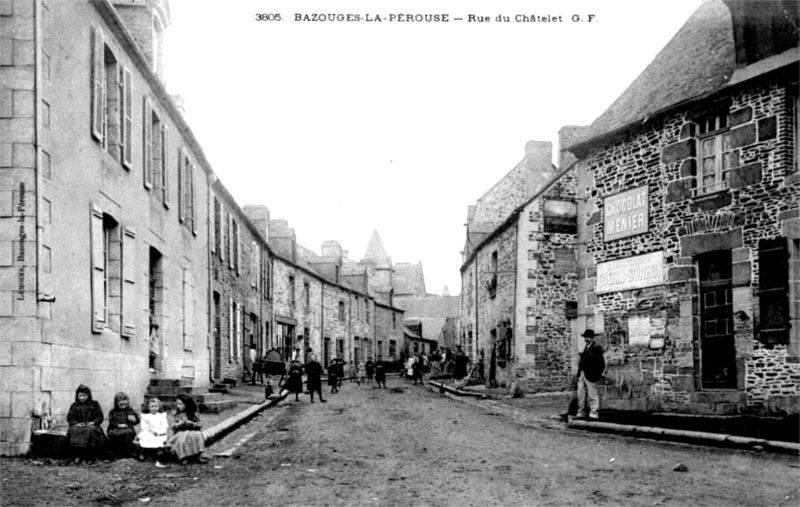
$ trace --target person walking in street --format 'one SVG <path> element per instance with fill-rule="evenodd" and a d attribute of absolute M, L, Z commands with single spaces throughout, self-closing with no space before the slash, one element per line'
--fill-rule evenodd
<path fill-rule="evenodd" d="M 375 364 L 375 378 L 378 388 L 386 388 L 386 365 L 382 359 L 382 356 L 378 356 L 378 360 Z"/>
<path fill-rule="evenodd" d="M 312 353 L 308 356 L 309 360 L 306 366 L 307 386 L 310 396 L 311 403 L 314 403 L 314 394 L 315 392 L 319 395 L 320 402 L 324 403 L 327 401 L 322 398 L 321 384 L 321 377 L 323 370 L 322 366 L 316 359 L 316 355 Z"/>
<path fill-rule="evenodd" d="M 330 394 L 338 393 L 339 387 L 339 358 L 334 358 L 328 368 L 328 384 L 331 388 Z"/>
<path fill-rule="evenodd" d="M 303 369 L 298 359 L 296 359 L 291 361 L 291 365 L 287 374 L 286 389 L 291 393 L 295 393 L 295 401 L 299 402 L 299 394 L 301 394 L 303 390 L 303 382 L 302 377 L 303 373 Z"/>
<path fill-rule="evenodd" d="M 413 384 L 417 385 L 418 382 L 422 382 L 422 376 L 423 362 L 421 357 L 418 353 L 416 356 L 412 357 L 411 361 L 413 361 L 411 365 Z"/>
<path fill-rule="evenodd" d="M 586 420 L 588 412 L 588 419 L 599 419 L 599 413 L 600 401 L 596 383 L 601 379 L 605 368 L 605 364 L 602 347 L 595 340 L 595 332 L 591 329 L 586 329 L 582 335 L 585 340 L 585 346 L 583 351 L 580 355 L 579 363 L 577 395 L 578 399 L 578 407 L 577 418 Z"/>

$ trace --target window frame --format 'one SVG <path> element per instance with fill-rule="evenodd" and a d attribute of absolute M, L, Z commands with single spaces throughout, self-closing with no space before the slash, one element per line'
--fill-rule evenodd
<path fill-rule="evenodd" d="M 697 120 L 698 125 L 697 148 L 697 164 L 696 185 L 693 192 L 695 197 L 704 196 L 726 191 L 730 188 L 730 181 L 728 175 L 733 168 L 730 163 L 732 154 L 734 150 L 730 148 L 730 127 L 727 110 L 711 113 Z M 713 171 L 714 183 L 704 186 L 704 179 L 713 175 L 704 173 L 706 159 L 713 159 Z M 713 154 L 706 154 L 706 142 L 714 140 Z M 727 150 L 724 148 L 727 142 Z"/>

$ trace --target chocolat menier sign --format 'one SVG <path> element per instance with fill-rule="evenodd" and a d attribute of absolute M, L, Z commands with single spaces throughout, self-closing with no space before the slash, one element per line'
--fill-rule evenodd
<path fill-rule="evenodd" d="M 603 205 L 603 214 L 604 242 L 607 242 L 648 232 L 649 224 L 649 186 L 645 185 L 604 198 Z"/>

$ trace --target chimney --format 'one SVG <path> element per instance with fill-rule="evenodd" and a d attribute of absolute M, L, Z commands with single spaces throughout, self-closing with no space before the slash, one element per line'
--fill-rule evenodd
<path fill-rule="evenodd" d="M 169 0 L 111 0 L 123 23 L 144 55 L 152 70 L 161 81 L 165 82 L 164 47 L 164 38 L 165 32 L 170 23 Z"/>
<path fill-rule="evenodd" d="M 442 296 L 446 297 L 450 296 L 449 289 L 447 285 L 446 285 L 443 287 Z"/>
<path fill-rule="evenodd" d="M 262 236 L 263 240 L 267 242 L 269 238 L 270 212 L 266 206 L 262 205 L 245 205 L 243 208 L 243 212 L 259 232 Z"/>
<path fill-rule="evenodd" d="M 339 242 L 334 240 L 326 240 L 322 243 L 321 252 L 322 257 L 335 257 L 341 259 L 342 257 L 342 250 L 341 246 Z"/>
<path fill-rule="evenodd" d="M 540 191 L 544 186 L 555 174 L 555 170 L 552 164 L 552 144 L 548 141 L 527 141 L 525 148 L 526 188 L 526 198 L 530 198 Z"/>
<path fill-rule="evenodd" d="M 568 167 L 578 160 L 575 155 L 567 151 L 567 148 L 579 142 L 585 133 L 589 131 L 589 126 L 576 126 L 568 125 L 561 128 L 558 133 L 559 165 L 559 169 L 564 169 Z"/>
<path fill-rule="evenodd" d="M 169 96 L 171 97 L 173 103 L 180 113 L 185 116 L 185 102 L 182 96 L 178 94 L 173 94 Z"/>

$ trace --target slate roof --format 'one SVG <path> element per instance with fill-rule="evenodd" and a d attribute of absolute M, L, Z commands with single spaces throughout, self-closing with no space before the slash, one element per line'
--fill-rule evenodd
<path fill-rule="evenodd" d="M 374 263 L 378 267 L 391 267 L 391 260 L 387 254 L 383 245 L 379 234 L 377 230 L 374 230 L 362 261 L 366 261 Z"/>
<path fill-rule="evenodd" d="M 589 128 L 581 141 L 569 147 L 570 151 L 584 149 L 591 141 L 596 141 L 639 121 L 645 122 L 651 116 L 673 106 L 714 92 L 724 87 L 732 77 L 736 64 L 736 59 L 732 18 L 729 8 L 720 0 L 707 0 L 699 6 L 690 18 L 640 75 L 636 79 Z"/>

